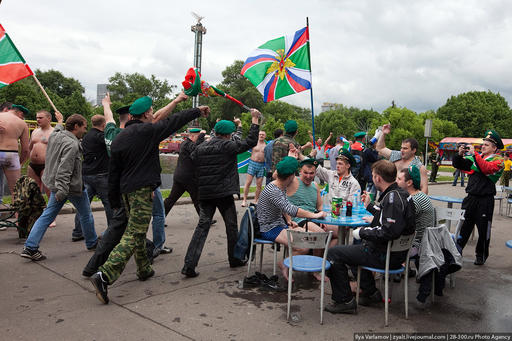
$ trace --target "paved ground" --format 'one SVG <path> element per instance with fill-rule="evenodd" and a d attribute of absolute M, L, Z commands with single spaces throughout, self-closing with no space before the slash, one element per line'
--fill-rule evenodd
<path fill-rule="evenodd" d="M 436 297 L 436 302 L 424 311 L 418 310 L 414 304 L 417 286 L 414 280 L 410 280 L 409 296 L 411 300 L 409 321 L 404 319 L 403 286 L 395 285 L 390 310 L 390 326 L 385 329 L 383 307 L 360 308 L 358 315 L 324 315 L 324 326 L 319 325 L 319 283 L 306 276 L 297 277 L 292 304 L 295 322 L 286 322 L 286 293 L 263 292 L 259 289 L 241 290 L 236 284 L 245 276 L 246 268 L 230 269 L 227 263 L 225 235 L 222 218 L 217 215 L 219 222 L 211 231 L 198 268 L 201 276 L 186 280 L 180 273 L 185 251 L 198 218 L 191 205 L 180 205 L 175 207 L 167 219 L 167 245 L 174 247 L 174 254 L 161 256 L 155 260 L 156 277 L 141 283 L 135 277 L 135 265 L 132 259 L 121 277 L 110 289 L 111 304 L 103 305 L 96 299 L 89 281 L 81 277 L 81 271 L 91 254 L 82 243 L 71 243 L 73 214 L 61 214 L 57 220 L 58 227 L 48 230 L 40 248 L 49 259 L 37 263 L 25 260 L 19 256 L 22 246 L 14 229 L 0 232 L 0 340 L 232 340 L 313 339 L 328 340 L 353 339 L 353 332 L 464 332 L 475 331 L 512 332 L 512 249 L 505 248 L 505 241 L 512 238 L 512 219 L 495 214 L 491 255 L 484 267 L 473 266 L 473 241 L 466 249 L 463 269 L 457 273 L 456 288 L 446 288 L 444 297 Z M 463 197 L 463 189 L 444 184 L 430 187 L 431 194 L 444 194 Z M 105 217 L 103 211 L 94 211 L 97 231 L 105 230 Z M 265 255 L 264 272 L 270 275 L 272 266 L 271 253 L 267 251 Z M 330 301 L 330 288 L 327 284 L 326 302 Z"/>

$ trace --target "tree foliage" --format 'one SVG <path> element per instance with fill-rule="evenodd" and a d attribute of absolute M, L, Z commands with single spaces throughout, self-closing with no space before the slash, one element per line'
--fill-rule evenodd
<path fill-rule="evenodd" d="M 479 91 L 463 93 L 449 98 L 446 103 L 437 110 L 437 114 L 440 119 L 448 120 L 455 123 L 462 133 L 463 137 L 482 137 L 487 129 L 495 129 L 502 136 L 512 136 L 512 114 L 508 104 L 504 98 L 498 93 Z"/>
<path fill-rule="evenodd" d="M 159 108 L 167 104 L 173 92 L 176 88 L 175 84 L 171 86 L 167 80 L 159 80 L 153 74 L 149 78 L 139 73 L 127 73 L 123 74 L 118 72 L 109 78 L 109 82 L 107 88 L 111 95 L 111 101 L 127 104 L 131 103 L 138 98 L 144 96 L 149 96 L 153 99 L 155 108 Z"/>
<path fill-rule="evenodd" d="M 65 119 L 72 114 L 77 113 L 82 115 L 88 119 L 93 114 L 92 106 L 83 95 L 84 89 L 80 82 L 72 78 L 68 78 L 58 71 L 54 70 L 50 70 L 46 71 L 36 70 L 35 74 L 58 110 L 61 111 Z M 0 102 L 10 102 L 23 105 L 30 110 L 30 114 L 26 115 L 26 119 L 35 119 L 35 113 L 40 110 L 47 110 L 53 113 L 51 106 L 33 79 L 30 77 L 0 89 Z"/>

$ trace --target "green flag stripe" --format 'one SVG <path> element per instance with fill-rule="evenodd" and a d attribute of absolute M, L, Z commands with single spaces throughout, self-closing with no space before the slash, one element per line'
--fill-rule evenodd
<path fill-rule="evenodd" d="M 291 87 L 285 77 L 283 80 L 279 79 L 276 86 L 275 97 L 276 99 L 290 95 L 295 93 L 294 89 Z"/>
<path fill-rule="evenodd" d="M 285 49 L 285 41 L 284 37 L 280 37 L 269 41 L 258 47 L 261 49 L 269 49 L 275 51 L 279 50 L 280 49 Z"/>
<path fill-rule="evenodd" d="M 273 63 L 269 62 L 263 62 L 265 63 L 260 63 L 255 65 L 248 69 L 244 75 L 247 78 L 256 86 L 264 79 L 267 73 L 266 73 L 268 69 L 271 65 Z M 257 81 L 257 84 L 253 83 Z"/>
<path fill-rule="evenodd" d="M 11 62 L 21 62 L 25 63 L 25 61 L 10 39 L 7 34 L 5 34 L 5 38 L 0 41 L 0 64 L 3 64 Z"/>
<path fill-rule="evenodd" d="M 306 70 L 310 70 L 310 66 L 307 46 L 303 46 L 292 55 L 289 59 L 294 63 L 296 68 L 304 69 Z"/>

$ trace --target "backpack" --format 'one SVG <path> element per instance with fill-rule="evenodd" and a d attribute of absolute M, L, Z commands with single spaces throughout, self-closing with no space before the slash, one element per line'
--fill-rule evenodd
<path fill-rule="evenodd" d="M 351 168 L 351 172 L 354 177 L 360 182 L 364 177 L 365 160 L 364 156 L 363 151 L 359 150 L 351 150 L 351 153 L 354 157 L 356 161 L 356 165 L 352 167 Z"/>
<path fill-rule="evenodd" d="M 234 249 L 233 257 L 247 263 L 248 259 L 249 261 L 250 249 L 251 233 L 249 217 L 249 211 L 251 215 L 251 219 L 253 223 L 253 229 L 255 233 L 254 238 L 260 238 L 260 232 L 259 225 L 256 212 L 256 207 L 251 205 L 246 211 L 243 216 L 240 225 L 237 242 Z"/>
<path fill-rule="evenodd" d="M 14 200 L 13 201 L 12 206 L 18 214 L 18 230 L 19 238 L 27 238 L 32 227 L 43 211 L 46 206 L 45 200 L 37 183 L 31 178 L 25 175 L 19 178 L 16 182 L 13 193 Z"/>

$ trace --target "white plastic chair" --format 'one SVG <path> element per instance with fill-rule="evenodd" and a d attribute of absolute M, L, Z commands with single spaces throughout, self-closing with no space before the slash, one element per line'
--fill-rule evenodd
<path fill-rule="evenodd" d="M 290 314 L 293 271 L 310 272 L 321 272 L 321 287 L 320 310 L 320 324 L 323 324 L 324 297 L 325 275 L 325 271 L 329 269 L 331 265 L 330 263 L 326 261 L 327 252 L 332 236 L 332 230 L 327 233 L 323 232 L 304 232 L 287 229 L 287 235 L 289 255 L 292 255 L 292 250 L 296 248 L 301 249 L 324 249 L 323 257 L 308 255 L 299 255 L 288 257 L 283 261 L 284 265 L 289 268 L 288 283 L 288 294 L 287 317 L 288 321 Z"/>
<path fill-rule="evenodd" d="M 247 211 L 249 219 L 249 223 L 251 231 L 251 235 L 249 259 L 247 263 L 248 265 L 247 273 L 247 277 L 251 276 L 250 275 L 252 259 L 253 259 L 253 252 L 256 246 L 261 244 L 260 259 L 260 263 L 259 272 L 262 273 L 262 267 L 263 257 L 264 245 L 273 245 L 273 250 L 274 254 L 273 259 L 273 275 L 276 275 L 277 255 L 278 244 L 274 242 L 265 239 L 255 238 L 254 229 L 254 225 L 252 219 L 252 213 L 256 208 L 255 204 L 251 204 L 247 207 Z"/>
<path fill-rule="evenodd" d="M 512 188 L 510 188 L 504 187 L 505 196 L 506 204 L 507 204 L 506 215 L 508 217 L 510 213 L 510 208 L 512 205 Z"/>
<path fill-rule="evenodd" d="M 408 281 L 409 259 L 409 253 L 416 233 L 409 235 L 401 235 L 398 239 L 388 242 L 385 267 L 384 269 L 362 266 L 358 266 L 357 275 L 356 303 L 358 304 L 359 300 L 360 284 L 361 269 L 384 274 L 385 286 L 385 326 L 388 326 L 389 289 L 389 274 L 397 274 L 404 273 L 405 275 L 404 287 L 405 305 L 405 318 L 408 319 Z M 407 254 L 405 262 L 405 267 L 403 266 L 397 269 L 389 269 L 390 256 L 392 252 L 401 252 L 407 250 Z"/>
<path fill-rule="evenodd" d="M 464 220 L 465 210 L 461 209 L 447 208 L 439 207 L 435 207 L 436 221 L 437 226 L 441 225 L 441 221 L 445 221 L 447 223 L 446 225 L 455 243 L 457 243 L 460 233 L 461 228 Z M 450 287 L 453 288 L 455 287 L 455 274 L 449 274 L 450 282 Z M 455 233 L 451 233 L 449 221 L 457 222 L 456 223 Z M 473 237 L 474 230 L 472 234 Z"/>

